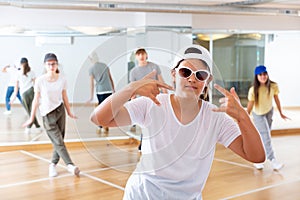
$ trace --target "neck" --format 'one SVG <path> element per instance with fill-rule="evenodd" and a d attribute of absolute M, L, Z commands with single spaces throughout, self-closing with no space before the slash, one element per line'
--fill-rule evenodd
<path fill-rule="evenodd" d="M 184 97 L 180 96 L 174 95 L 174 99 L 175 103 L 185 110 L 195 110 L 193 109 L 198 110 L 199 108 L 199 98 Z"/>
<path fill-rule="evenodd" d="M 149 63 L 146 61 L 141 61 L 143 62 L 139 62 L 139 66 L 145 66 Z"/>

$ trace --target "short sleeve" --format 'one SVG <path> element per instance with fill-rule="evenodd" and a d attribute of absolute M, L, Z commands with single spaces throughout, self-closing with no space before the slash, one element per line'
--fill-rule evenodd
<path fill-rule="evenodd" d="M 132 124 L 137 124 L 141 126 L 143 126 L 145 123 L 145 117 L 151 100 L 145 97 L 139 97 L 130 101 L 129 101 L 124 105 L 128 112 L 129 113 Z"/>
<path fill-rule="evenodd" d="M 130 72 L 129 77 L 129 81 L 132 82 L 136 80 L 134 76 L 134 67 Z"/>
<path fill-rule="evenodd" d="M 249 89 L 248 96 L 248 101 L 254 101 L 255 100 L 254 95 L 254 87 L 253 86 Z"/>
<path fill-rule="evenodd" d="M 63 84 L 62 87 L 63 85 L 63 90 L 66 90 L 67 88 L 67 81 L 65 77 L 63 77 L 63 81 L 62 79 L 63 83 Z"/>
<path fill-rule="evenodd" d="M 226 115 L 225 116 L 222 123 L 223 124 L 221 129 L 219 137 L 218 142 L 222 144 L 227 148 L 241 133 L 239 128 L 236 122 L 233 121 L 232 118 L 231 118 Z"/>
<path fill-rule="evenodd" d="M 273 83 L 274 95 L 278 95 L 279 93 L 279 89 L 278 84 L 275 83 L 274 85 Z"/>
<path fill-rule="evenodd" d="M 40 92 L 41 82 L 41 78 L 37 78 L 35 81 L 34 86 L 34 92 Z"/>
<path fill-rule="evenodd" d="M 157 75 L 160 75 L 161 74 L 161 70 L 159 66 L 155 64 L 154 64 L 156 72 L 157 72 Z"/>

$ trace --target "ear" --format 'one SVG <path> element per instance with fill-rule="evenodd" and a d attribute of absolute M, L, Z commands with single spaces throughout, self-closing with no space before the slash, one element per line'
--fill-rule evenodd
<path fill-rule="evenodd" d="M 172 81 L 175 82 L 176 78 L 176 76 L 175 78 L 176 73 L 175 69 L 172 69 L 171 71 Z"/>

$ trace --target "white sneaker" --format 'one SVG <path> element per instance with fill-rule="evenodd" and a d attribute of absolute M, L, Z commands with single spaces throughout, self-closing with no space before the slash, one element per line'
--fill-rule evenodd
<path fill-rule="evenodd" d="M 79 168 L 77 166 L 70 164 L 68 164 L 67 167 L 68 171 L 74 175 L 78 176 L 80 172 Z"/>
<path fill-rule="evenodd" d="M 30 134 L 31 133 L 31 129 L 26 127 L 24 133 L 26 134 Z"/>
<path fill-rule="evenodd" d="M 56 170 L 56 165 L 53 163 L 52 162 L 49 166 L 49 177 L 54 177 L 58 175 L 57 171 Z"/>
<path fill-rule="evenodd" d="M 43 129 L 41 127 L 37 127 L 39 128 L 36 128 L 37 132 L 41 133 L 42 131 L 43 133 Z"/>
<path fill-rule="evenodd" d="M 7 110 L 3 112 L 3 114 L 8 115 L 9 115 L 13 112 L 11 110 Z"/>
<path fill-rule="evenodd" d="M 276 159 L 272 159 L 271 163 L 273 170 L 277 170 L 276 171 L 281 169 L 284 165 L 283 163 L 279 163 Z"/>
<path fill-rule="evenodd" d="M 261 170 L 264 168 L 264 163 L 255 163 L 253 164 L 256 169 Z"/>

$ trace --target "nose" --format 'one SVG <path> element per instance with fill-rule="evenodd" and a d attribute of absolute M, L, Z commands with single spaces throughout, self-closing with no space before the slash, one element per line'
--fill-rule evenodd
<path fill-rule="evenodd" d="M 188 79 L 188 81 L 192 82 L 196 82 L 196 76 L 195 78 L 196 74 L 193 73 Z"/>

